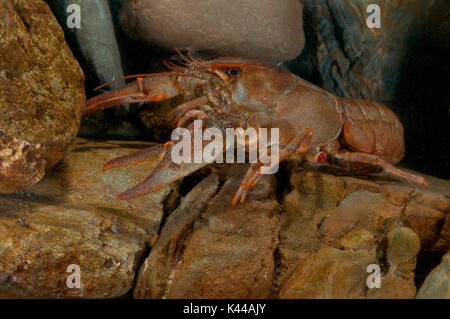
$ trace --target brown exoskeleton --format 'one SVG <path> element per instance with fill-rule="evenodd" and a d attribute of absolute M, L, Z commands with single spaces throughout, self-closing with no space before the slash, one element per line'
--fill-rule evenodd
<path fill-rule="evenodd" d="M 250 60 L 227 57 L 206 61 L 184 56 L 180 54 L 184 61 L 182 66 L 166 62 L 171 71 L 165 73 L 136 75 L 137 80 L 118 90 L 101 94 L 87 101 L 87 113 L 125 103 L 161 101 L 182 94 L 189 100 L 175 108 L 167 116 L 174 116 L 179 127 L 198 117 L 218 126 L 242 124 L 242 119 L 259 128 L 279 128 L 279 161 L 289 158 L 301 157 L 311 162 L 332 164 L 355 171 L 364 168 L 381 168 L 386 172 L 420 185 L 428 186 L 423 178 L 394 167 L 404 156 L 403 126 L 392 110 L 381 104 L 369 101 L 337 97 L 281 68 Z M 173 166 L 169 155 L 172 144 L 168 143 L 115 159 L 105 165 L 105 169 L 134 164 L 159 156 L 161 161 L 147 179 L 117 197 L 121 199 L 131 199 L 160 189 L 170 183 L 203 167 L 207 163 L 193 163 Z M 233 205 L 244 200 L 249 189 L 257 184 L 261 176 L 262 162 L 256 162 L 251 165 L 233 200 Z"/>

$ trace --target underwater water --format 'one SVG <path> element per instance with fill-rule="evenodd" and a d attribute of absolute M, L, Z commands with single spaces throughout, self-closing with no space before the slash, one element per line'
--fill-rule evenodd
<path fill-rule="evenodd" d="M 223 0 L 35 1 L 5 0 L 0 7 L 0 298 L 261 299 L 376 299 L 449 298 L 450 125 L 449 6 L 445 1 L 404 1 L 250 0 L 231 3 Z M 265 313 L 261 305 L 251 304 L 253 313 Z M 200 313 L 191 305 L 184 313 Z"/>

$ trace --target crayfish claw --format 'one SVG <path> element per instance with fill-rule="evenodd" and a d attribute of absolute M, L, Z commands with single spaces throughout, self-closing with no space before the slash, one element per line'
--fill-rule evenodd
<path fill-rule="evenodd" d="M 172 143 L 170 142 L 160 145 L 165 151 L 161 160 L 151 173 L 145 180 L 133 187 L 118 195 L 117 198 L 121 200 L 127 200 L 142 196 L 162 189 L 171 183 L 188 175 L 207 165 L 205 162 L 199 163 L 185 163 L 183 162 L 177 165 L 174 164 L 171 158 L 171 153 Z"/>

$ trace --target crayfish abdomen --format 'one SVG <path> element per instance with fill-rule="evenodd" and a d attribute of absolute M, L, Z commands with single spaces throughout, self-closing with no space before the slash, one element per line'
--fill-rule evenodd
<path fill-rule="evenodd" d="M 345 118 L 343 128 L 342 140 L 349 149 L 377 155 L 389 162 L 395 164 L 399 162 L 404 156 L 404 130 L 401 123 L 393 111 L 384 105 L 370 101 L 344 98 L 341 100 L 344 110 Z"/>

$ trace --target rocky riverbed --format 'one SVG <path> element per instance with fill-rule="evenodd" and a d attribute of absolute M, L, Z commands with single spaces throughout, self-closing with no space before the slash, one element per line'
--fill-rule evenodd
<path fill-rule="evenodd" d="M 0 281 L 0 296 L 55 297 L 116 297 L 127 295 L 139 298 L 391 298 L 448 297 L 448 267 L 450 188 L 449 182 L 429 177 L 430 189 L 425 190 L 384 177 L 356 177 L 290 163 L 285 165 L 283 174 L 276 178 L 268 175 L 250 195 L 246 203 L 231 207 L 231 200 L 246 170 L 245 164 L 210 168 L 183 182 L 173 184 L 157 193 L 128 201 L 116 200 L 115 195 L 145 178 L 154 166 L 154 162 L 102 172 L 102 166 L 109 159 L 132 152 L 149 144 L 134 142 L 96 142 L 78 139 L 69 149 L 63 160 L 47 174 L 43 180 L 24 192 L 0 196 Z M 381 272 L 381 288 L 367 289 L 367 267 L 372 264 L 379 265 Z M 68 265 L 80 265 L 81 287 L 72 289 L 67 286 Z M 290 185 L 280 189 L 282 182 Z"/>

